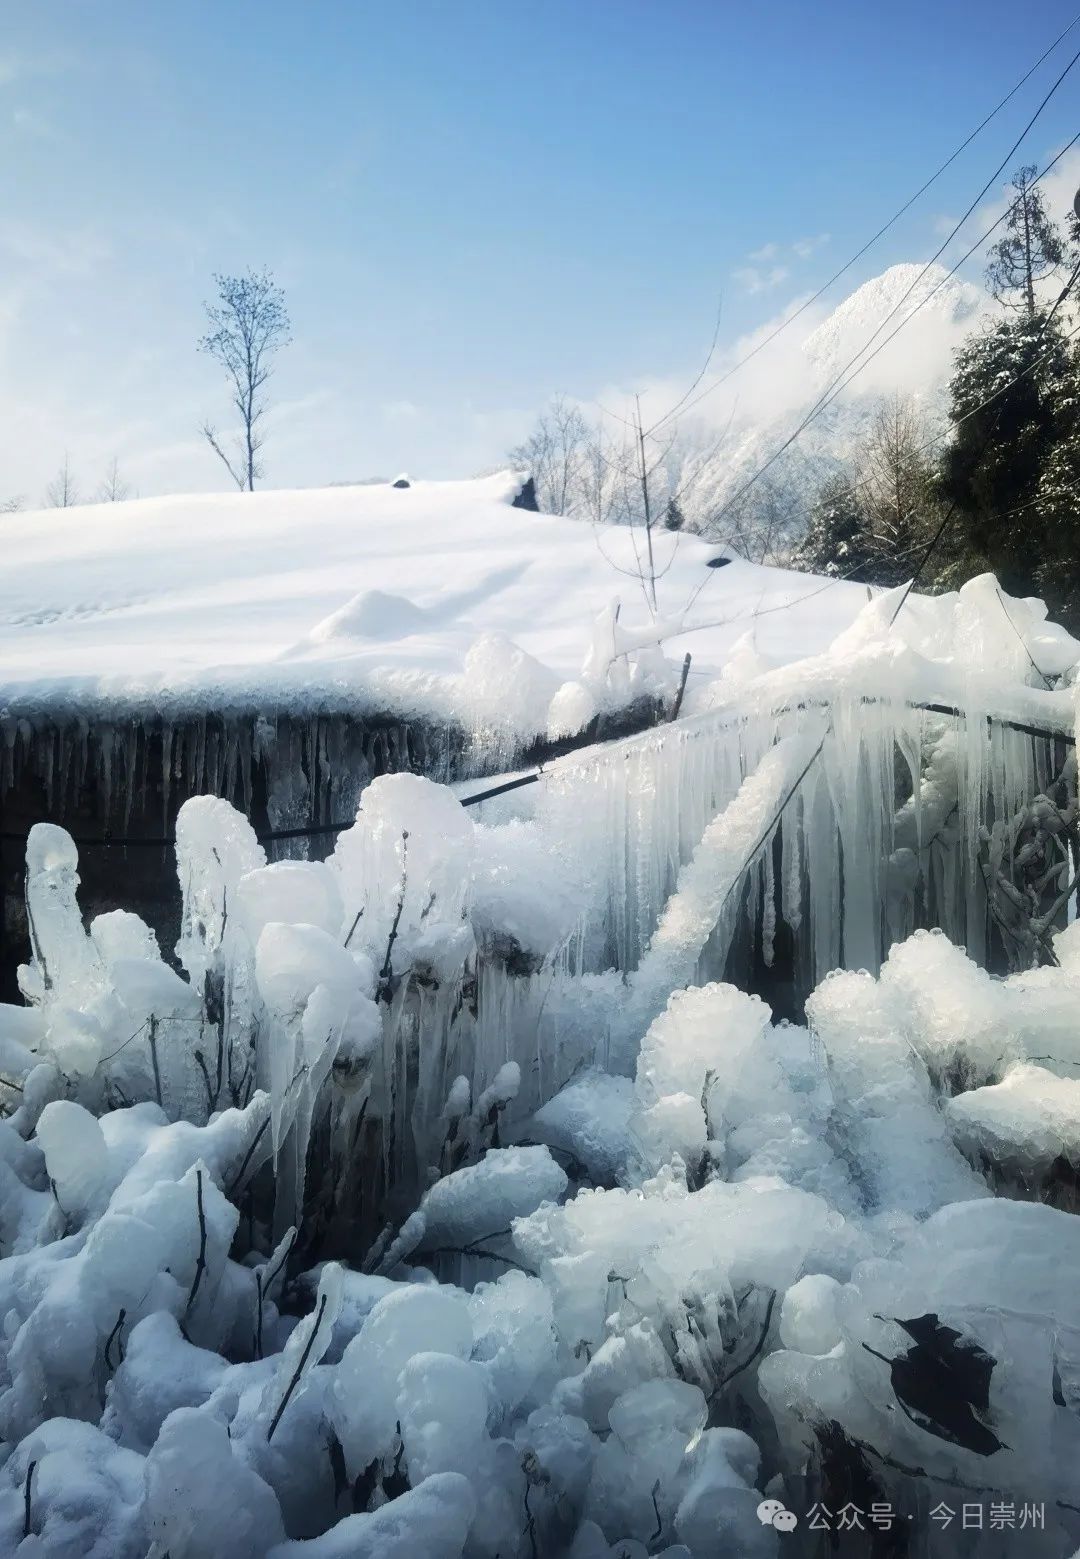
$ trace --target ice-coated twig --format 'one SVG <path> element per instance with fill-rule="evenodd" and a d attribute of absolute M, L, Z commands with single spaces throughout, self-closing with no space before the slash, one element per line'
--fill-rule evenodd
<path fill-rule="evenodd" d="M 482 1248 L 485 1241 L 509 1237 L 512 1231 L 508 1228 L 481 1236 L 468 1244 L 460 1247 L 437 1247 L 422 1253 L 430 1257 L 457 1256 L 478 1256 L 503 1262 L 508 1266 L 527 1275 L 536 1276 L 535 1271 L 512 1258 L 497 1252 Z"/>
<path fill-rule="evenodd" d="M 267 1442 L 271 1440 L 280 1420 L 291 1397 L 302 1377 L 307 1360 L 314 1346 L 315 1340 L 319 1332 L 327 1303 L 327 1297 L 325 1292 L 320 1299 L 316 1321 L 282 1399 L 272 1419 L 267 1432 Z"/>
<path fill-rule="evenodd" d="M 650 1539 L 650 1544 L 654 1544 L 661 1538 L 663 1529 L 663 1521 L 659 1508 L 657 1496 L 662 1481 L 658 1478 L 651 1489 L 651 1499 L 657 1523 L 656 1529 Z"/>
<path fill-rule="evenodd" d="M 297 1229 L 291 1226 L 282 1238 L 277 1248 L 264 1269 L 263 1286 L 264 1294 L 268 1296 L 281 1275 L 297 1239 Z"/>
<path fill-rule="evenodd" d="M 124 1355 L 120 1334 L 126 1318 L 126 1309 L 121 1307 L 118 1314 L 117 1319 L 105 1343 L 104 1356 L 106 1367 L 111 1370 L 113 1368 L 110 1357 L 113 1341 L 116 1340 L 118 1345 L 118 1362 L 123 1363 Z"/>
<path fill-rule="evenodd" d="M 404 904 L 407 882 L 407 854 L 409 833 L 406 829 L 402 831 L 402 870 L 399 897 L 389 933 L 385 956 L 379 977 L 379 995 L 385 999 L 392 979 L 392 952 L 397 937 Z"/>
<path fill-rule="evenodd" d="M 31 1490 L 33 1475 L 37 1465 L 37 1460 L 29 1462 L 24 1482 L 24 1508 L 23 1537 L 28 1538 L 31 1534 Z"/>
<path fill-rule="evenodd" d="M 672 722 L 677 720 L 680 712 L 690 669 L 692 657 L 690 652 L 687 652 L 684 657 L 678 690 L 670 718 Z"/>
<path fill-rule="evenodd" d="M 256 1151 L 258 1146 L 270 1123 L 270 1116 L 267 1115 L 258 1128 L 233 1178 L 225 1191 L 226 1198 L 231 1201 L 240 1187 L 245 1173 Z"/>
<path fill-rule="evenodd" d="M 760 1334 L 755 1345 L 746 1358 L 719 1381 L 708 1398 L 710 1406 L 723 1390 L 739 1375 L 748 1369 L 762 1353 L 770 1330 L 776 1299 L 776 1291 L 772 1289 L 767 1303 L 764 1319 Z"/>
<path fill-rule="evenodd" d="M 155 1015 L 151 1014 L 148 1020 L 149 1030 L 148 1041 L 151 1058 L 155 1089 L 155 1097 L 159 1108 L 163 1105 L 162 1087 L 156 1037 L 157 1029 L 157 1020 Z"/>
<path fill-rule="evenodd" d="M 207 1105 L 208 1113 L 212 1113 L 214 1104 L 214 1092 L 203 1051 L 197 1047 L 194 1051 L 194 1057 L 202 1076 L 207 1098 Z"/>
<path fill-rule="evenodd" d="M 200 1167 L 196 1172 L 196 1199 L 200 1241 L 197 1261 L 193 1280 L 185 1308 L 185 1318 L 190 1314 L 207 1267 L 206 1255 L 207 1241 L 207 1229 L 203 1197 L 203 1172 Z"/>

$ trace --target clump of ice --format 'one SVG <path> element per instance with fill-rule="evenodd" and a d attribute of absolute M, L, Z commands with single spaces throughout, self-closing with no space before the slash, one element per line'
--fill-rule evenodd
<path fill-rule="evenodd" d="M 349 1344 L 336 1370 L 330 1398 L 333 1419 L 352 1479 L 358 1477 L 372 1462 L 391 1451 L 399 1417 L 398 1379 L 401 1371 L 416 1354 L 440 1353 L 459 1359 L 467 1358 L 472 1348 L 473 1328 L 464 1296 L 425 1287 L 405 1287 L 376 1303 L 358 1336 Z"/>
<path fill-rule="evenodd" d="M 547 715 L 547 735 L 552 740 L 575 735 L 585 729 L 598 713 L 596 697 L 584 683 L 576 681 L 562 683 L 551 699 Z"/>
<path fill-rule="evenodd" d="M 629 1079 L 611 1075 L 594 1068 L 583 1072 L 537 1111 L 529 1130 L 550 1147 L 571 1156 L 595 1182 L 602 1184 L 616 1179 L 624 1167 L 631 1152 L 631 1118 L 635 1102 L 634 1087 Z"/>
<path fill-rule="evenodd" d="M 558 687 L 558 679 L 550 669 L 502 634 L 488 633 L 474 640 L 465 657 L 460 696 L 463 711 L 478 734 L 505 742 L 509 751 L 523 734 L 545 729 L 547 712 Z"/>
<path fill-rule="evenodd" d="M 976 1162 L 993 1164 L 1001 1170 L 1034 1174 L 1045 1173 L 1060 1157 L 1073 1166 L 1080 1165 L 1080 1079 L 1061 1077 L 1038 1065 L 1023 1062 L 1010 1068 L 999 1083 L 965 1092 L 947 1101 L 947 1122 L 959 1146 Z"/>

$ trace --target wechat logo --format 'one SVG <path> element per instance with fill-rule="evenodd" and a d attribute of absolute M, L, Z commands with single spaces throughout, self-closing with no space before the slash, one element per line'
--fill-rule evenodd
<path fill-rule="evenodd" d="M 798 1519 L 795 1514 L 784 1507 L 781 1501 L 774 1499 L 765 1499 L 758 1505 L 756 1513 L 759 1520 L 763 1525 L 770 1526 L 781 1532 L 791 1532 L 797 1527 Z"/>

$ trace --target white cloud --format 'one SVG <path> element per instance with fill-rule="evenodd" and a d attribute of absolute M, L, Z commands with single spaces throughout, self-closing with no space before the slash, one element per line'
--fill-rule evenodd
<path fill-rule="evenodd" d="M 814 236 L 801 238 L 785 245 L 771 240 L 746 256 L 750 263 L 732 271 L 733 279 L 748 293 L 752 295 L 773 289 L 789 278 L 792 263 L 807 260 L 830 240 L 830 234 L 822 233 Z M 788 263 L 778 263 L 786 259 Z"/>
<path fill-rule="evenodd" d="M 816 252 L 830 242 L 830 233 L 821 233 L 815 236 L 801 239 L 794 242 L 791 247 L 795 256 L 801 259 L 808 259 Z"/>
<path fill-rule="evenodd" d="M 746 292 L 755 294 L 770 290 L 778 286 L 787 279 L 790 270 L 785 266 L 779 265 L 766 269 L 755 267 L 741 267 L 732 272 L 733 279 L 741 285 Z"/>

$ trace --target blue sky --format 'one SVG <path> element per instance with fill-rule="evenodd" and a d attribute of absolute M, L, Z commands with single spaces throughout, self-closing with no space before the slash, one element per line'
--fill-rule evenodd
<path fill-rule="evenodd" d="M 1046 4 L 1031 21 L 1000 0 L 887 8 L 849 1 L 739 5 L 671 0 L 484 0 L 329 3 L 295 0 L 4 4 L 0 34 L 0 372 L 0 490 L 36 500 L 66 451 L 83 489 L 93 489 L 113 454 L 140 492 L 222 486 L 222 471 L 197 435 L 204 417 L 225 418 L 224 392 L 212 364 L 193 350 L 212 271 L 269 265 L 287 293 L 296 340 L 280 360 L 266 464 L 271 485 L 307 484 L 381 474 L 456 475 L 495 463 L 553 391 L 586 398 L 695 371 L 722 295 L 724 342 L 754 330 L 830 274 L 968 132 L 1071 18 L 1068 4 Z M 924 259 L 994 166 L 1080 39 L 1080 27 L 934 190 L 850 276 L 851 286 L 898 260 Z M 1079 66 L 1028 141 L 1028 158 L 1042 160 L 1078 129 Z"/>

